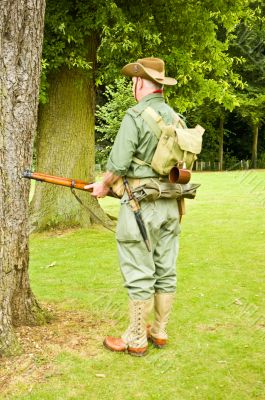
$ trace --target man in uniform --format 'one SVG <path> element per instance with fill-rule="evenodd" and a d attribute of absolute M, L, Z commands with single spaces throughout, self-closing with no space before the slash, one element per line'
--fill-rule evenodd
<path fill-rule="evenodd" d="M 104 341 L 104 346 L 113 351 L 122 352 L 127 351 L 130 355 L 141 356 L 146 354 L 149 338 L 156 347 L 161 348 L 166 344 L 168 338 L 166 328 L 176 289 L 176 261 L 178 252 L 179 214 L 176 199 L 170 199 L 162 198 L 155 201 L 141 201 L 141 212 L 151 245 L 151 252 L 148 251 L 142 238 L 133 213 L 128 202 L 128 197 L 126 193 L 122 196 L 116 235 L 121 272 L 124 278 L 125 286 L 128 290 L 130 321 L 128 328 L 119 338 L 108 336 Z M 177 114 L 165 103 L 163 96 L 163 85 L 176 85 L 176 80 L 165 76 L 165 68 L 163 60 L 156 58 L 143 58 L 134 63 L 127 64 L 122 70 L 123 74 L 132 78 L 133 84 L 133 94 L 138 104 L 127 111 L 116 138 L 107 163 L 107 169 L 102 182 L 88 185 L 87 189 L 93 188 L 92 195 L 98 198 L 105 197 L 110 189 L 120 177 L 126 176 L 132 188 L 151 179 L 159 184 L 161 177 L 151 168 L 150 164 L 158 142 L 157 137 L 153 134 L 141 115 L 146 108 L 150 107 L 158 113 L 166 124 L 172 124 Z M 152 326 L 147 325 L 148 316 L 154 307 L 155 319 Z"/>

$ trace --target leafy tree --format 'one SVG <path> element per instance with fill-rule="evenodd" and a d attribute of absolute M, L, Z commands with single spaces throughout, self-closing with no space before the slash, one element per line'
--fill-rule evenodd
<path fill-rule="evenodd" d="M 38 324 L 44 316 L 30 288 L 28 272 L 28 261 L 29 257 L 28 244 L 28 209 L 29 183 L 21 178 L 22 171 L 29 167 L 32 158 L 33 134 L 36 129 L 39 84 L 45 1 L 21 0 L 9 1 L 5 0 L 0 3 L 0 56 L 1 76 L 0 149 L 0 262 L 0 355 L 12 353 L 16 350 L 17 344 L 13 326 Z"/>
<path fill-rule="evenodd" d="M 142 56 L 142 47 L 136 44 L 135 39 L 144 25 L 144 21 L 148 20 L 155 41 L 159 42 L 159 52 L 153 53 L 166 59 L 169 74 L 176 76 L 178 80 L 177 90 L 173 89 L 166 91 L 167 98 L 173 107 L 182 112 L 186 112 L 189 116 L 195 113 L 198 117 L 198 110 L 204 110 L 202 115 L 206 116 L 205 107 L 208 111 L 207 120 L 212 120 L 213 112 L 218 128 L 211 129 L 212 133 L 207 129 L 205 136 L 205 142 L 209 143 L 209 138 L 217 141 L 219 154 L 219 162 L 222 169 L 223 160 L 223 137 L 225 130 L 223 123 L 225 114 L 240 105 L 236 92 L 237 87 L 243 88 L 244 86 L 239 74 L 234 71 L 236 65 L 242 63 L 242 59 L 235 54 L 232 58 L 228 51 L 231 43 L 234 39 L 235 31 L 242 18 L 246 20 L 253 19 L 253 12 L 245 7 L 245 1 L 227 5 L 222 2 L 190 2 L 183 7 L 183 2 L 172 1 L 162 4 L 155 1 L 148 7 L 144 0 L 140 11 L 138 5 L 130 4 L 125 12 L 130 21 L 125 40 L 119 36 L 119 30 L 107 29 L 106 34 L 99 49 L 99 57 L 108 60 L 108 67 L 104 72 L 106 79 L 110 79 L 111 73 L 117 66 L 110 57 L 115 52 L 115 59 L 128 59 L 127 54 L 128 50 L 133 54 L 135 50 L 139 50 L 138 58 Z M 134 54 L 128 61 L 133 61 L 135 58 Z M 181 14 L 176 13 L 176 9 L 181 10 Z"/>
<path fill-rule="evenodd" d="M 194 126 L 197 124 L 201 124 L 205 129 L 205 133 L 203 137 L 203 145 L 201 154 L 199 156 L 199 160 L 208 161 L 213 163 L 218 161 L 219 165 L 218 169 L 222 170 L 224 166 L 224 156 L 223 152 L 224 138 L 227 134 L 225 127 L 225 123 L 227 118 L 228 112 L 223 106 L 211 101 L 206 99 L 202 105 L 187 111 L 186 116 L 189 126 Z"/>
<path fill-rule="evenodd" d="M 39 110 L 38 133 L 36 140 L 37 169 L 55 174 L 84 179 L 94 181 L 95 153 L 94 123 L 95 111 L 95 80 L 99 84 L 101 80 L 102 70 L 97 74 L 96 57 L 97 50 L 104 37 L 105 27 L 122 27 L 123 33 L 128 30 L 122 7 L 118 7 L 114 1 L 107 2 L 103 0 L 96 1 L 64 0 L 59 3 L 53 0 L 48 0 L 46 11 L 44 50 L 43 54 L 42 103 Z M 90 222 L 83 210 L 68 190 L 46 185 L 37 185 L 31 206 L 32 216 L 31 222 L 34 229 L 39 230 L 55 226 L 87 226 Z M 81 193 L 80 196 L 83 202 L 91 208 L 101 219 L 105 220 L 105 216 L 98 204 L 89 194 Z M 146 47 L 153 44 L 151 34 Z M 115 70 L 111 77 L 114 79 Z"/>
<path fill-rule="evenodd" d="M 37 170 L 53 174 L 86 180 L 91 183 L 95 177 L 95 151 L 94 128 L 95 98 L 95 84 L 96 52 L 99 35 L 98 25 L 102 16 L 106 14 L 103 1 L 76 1 L 64 0 L 60 2 L 48 0 L 46 10 L 43 61 L 42 90 L 41 97 L 42 103 L 39 108 L 38 131 L 36 139 Z M 31 205 L 31 225 L 34 230 L 42 230 L 48 227 L 81 226 L 88 226 L 91 222 L 86 210 L 79 204 L 69 190 L 50 185 L 37 185 Z M 96 201 L 87 193 L 78 194 L 83 202 L 106 223 L 106 217 Z"/>
<path fill-rule="evenodd" d="M 252 5 L 253 18 L 247 23 L 243 20 L 237 28 L 237 36 L 231 49 L 231 54 L 237 54 L 244 59 L 244 63 L 239 64 L 237 69 L 245 83 L 244 88 L 238 92 L 238 97 L 240 102 L 240 106 L 238 112 L 246 121 L 252 130 L 252 164 L 254 168 L 257 166 L 258 146 L 258 139 L 259 129 L 264 121 L 265 97 L 265 15 L 265 8 L 263 3 L 259 1 L 254 1 Z"/>
<path fill-rule="evenodd" d="M 265 121 L 264 117 L 265 101 L 265 90 L 263 90 L 258 93 L 254 93 L 249 90 L 246 96 L 242 96 L 241 106 L 239 111 L 241 115 L 247 122 L 251 126 L 252 130 L 252 152 L 251 150 L 252 155 L 251 159 L 253 168 L 257 168 L 258 150 L 258 143 L 259 129 L 261 125 Z"/>
<path fill-rule="evenodd" d="M 104 73 L 105 79 L 110 80 L 113 72 L 118 71 L 124 60 L 133 61 L 137 58 L 147 55 L 161 56 L 166 61 L 168 74 L 174 76 L 178 79 L 177 92 L 175 88 L 169 90 L 169 96 L 172 102 L 181 112 L 203 103 L 204 99 L 208 98 L 224 105 L 226 109 L 233 109 L 238 102 L 232 88 L 242 83 L 238 74 L 234 73 L 233 68 L 234 64 L 238 62 L 238 57 L 232 57 L 227 51 L 234 34 L 237 24 L 250 13 L 244 0 L 233 3 L 205 1 L 194 1 L 186 2 L 178 0 L 162 1 L 154 0 L 151 4 L 146 0 L 142 0 L 140 8 L 138 3 L 128 3 L 124 10 L 124 17 L 119 24 L 104 30 L 105 34 L 98 51 L 99 58 L 106 66 Z M 152 40 L 149 54 L 146 53 L 145 43 L 151 34 Z M 127 31 L 121 32 L 125 17 L 127 22 Z M 221 38 L 219 32 L 221 26 L 224 32 Z M 121 5 L 124 2 L 116 2 Z"/>
<path fill-rule="evenodd" d="M 37 168 L 51 173 L 94 180 L 94 131 L 95 85 L 104 85 L 113 82 L 116 77 L 120 75 L 120 68 L 126 63 L 145 56 L 161 56 L 166 62 L 168 75 L 175 76 L 178 80 L 178 86 L 167 90 L 166 96 L 171 105 L 181 112 L 200 106 L 207 99 L 230 111 L 239 103 L 233 89 L 243 83 L 233 67 L 241 60 L 227 52 L 236 28 L 243 18 L 250 18 L 252 10 L 247 7 L 252 0 L 240 0 L 236 2 L 211 1 L 155 0 L 151 2 L 144 0 L 137 2 L 94 0 L 64 0 L 59 3 L 52 0 L 47 0 L 47 6 L 45 36 L 43 57 L 44 73 L 42 81 L 42 100 L 47 102 L 40 107 L 37 142 Z M 88 217 L 82 216 L 79 206 L 68 191 L 45 185 L 38 185 L 32 203 L 33 217 L 39 230 L 51 225 L 85 225 Z M 92 202 L 89 195 L 84 194 L 83 201 Z M 96 208 L 95 200 L 91 205 Z"/>

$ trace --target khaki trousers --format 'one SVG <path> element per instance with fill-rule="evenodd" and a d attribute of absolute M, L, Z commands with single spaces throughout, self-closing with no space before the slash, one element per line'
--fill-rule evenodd
<path fill-rule="evenodd" d="M 175 292 L 176 288 L 176 263 L 179 246 L 178 236 L 180 232 L 179 215 L 177 203 L 176 199 L 159 199 L 153 202 L 141 201 L 141 211 L 151 245 L 152 253 L 148 252 L 141 235 L 133 213 L 127 200 L 127 196 L 125 194 L 122 199 L 116 233 L 121 272 L 124 279 L 124 285 L 128 290 L 129 297 L 134 300 L 144 300 L 148 299 L 156 292 L 168 293 Z"/>

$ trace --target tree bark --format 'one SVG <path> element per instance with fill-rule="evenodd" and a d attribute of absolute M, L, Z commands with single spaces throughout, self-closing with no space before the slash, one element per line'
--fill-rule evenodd
<path fill-rule="evenodd" d="M 0 95 L 1 99 L 0 122 L 0 355 L 13 352 L 16 347 L 16 342 L 13 330 L 13 325 L 30 324 L 36 324 L 41 317 L 42 313 L 30 288 L 28 269 L 29 252 L 28 247 L 28 214 L 29 182 L 21 178 L 22 171 L 31 165 L 34 133 L 36 129 L 39 84 L 44 18 L 45 0 L 16 0 L 12 1 L 2 0 L 0 4 L 0 66 L 1 80 Z"/>
<path fill-rule="evenodd" d="M 252 130 L 253 135 L 252 146 L 252 168 L 257 168 L 257 157 L 258 139 L 259 129 L 258 124 L 254 124 Z"/>
<path fill-rule="evenodd" d="M 76 68 L 69 70 L 66 66 L 50 74 L 49 78 L 48 103 L 39 107 L 38 132 L 36 146 L 36 171 L 56 175 L 85 180 L 92 183 L 95 178 L 95 151 L 94 128 L 95 102 L 95 87 L 93 78 L 91 73 L 81 71 Z M 31 205 L 31 213 L 32 231 L 40 231 L 50 228 L 61 228 L 77 226 L 84 227 L 91 225 L 91 219 L 87 212 L 77 201 L 69 189 L 37 182 L 33 199 Z M 79 192 L 78 194 L 83 203 L 87 206 L 105 222 L 109 221 L 98 203 L 89 193 Z M 94 63 L 97 48 L 91 41 L 90 46 L 90 52 L 89 59 Z"/>
<path fill-rule="evenodd" d="M 223 151 L 224 133 L 224 116 L 222 115 L 220 116 L 219 127 L 219 170 L 222 171 L 223 169 Z"/>

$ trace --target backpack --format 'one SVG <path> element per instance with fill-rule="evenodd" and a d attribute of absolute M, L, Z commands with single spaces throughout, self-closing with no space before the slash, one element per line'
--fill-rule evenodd
<path fill-rule="evenodd" d="M 183 120 L 176 113 L 174 119 L 173 124 L 167 125 L 159 114 L 149 106 L 140 114 L 149 127 L 151 131 L 158 139 L 158 143 L 150 165 L 149 164 L 133 156 L 133 161 L 141 165 L 147 165 L 151 166 L 154 171 L 163 176 L 168 175 L 172 168 L 176 166 L 191 170 L 198 154 L 201 152 L 202 144 L 202 136 L 205 130 L 199 125 L 192 129 L 187 128 Z"/>

